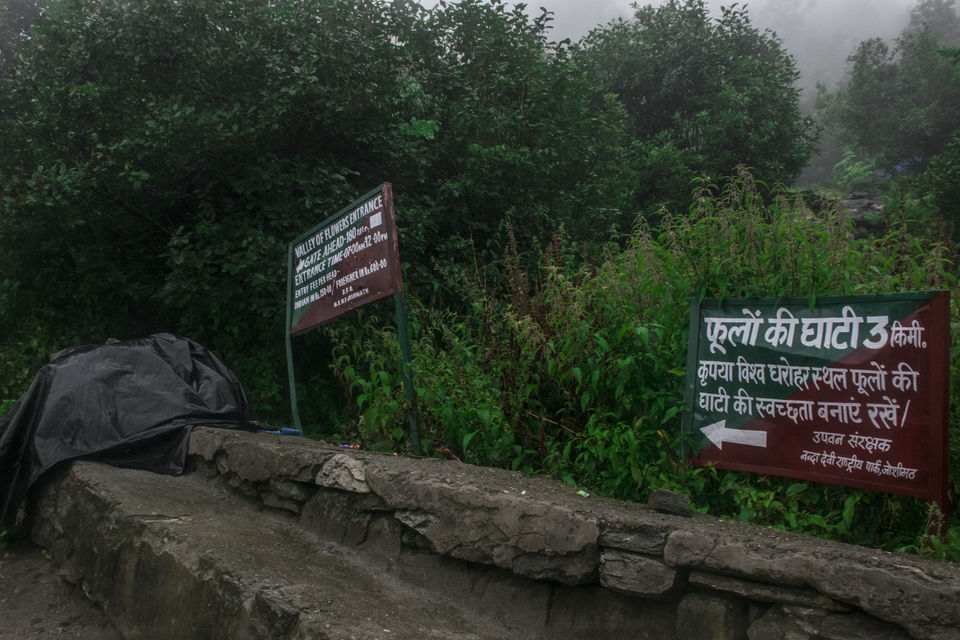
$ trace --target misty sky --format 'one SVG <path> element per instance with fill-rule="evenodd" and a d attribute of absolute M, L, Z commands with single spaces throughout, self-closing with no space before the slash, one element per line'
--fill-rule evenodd
<path fill-rule="evenodd" d="M 740 3 L 747 5 L 754 26 L 774 29 L 797 60 L 802 74 L 800 86 L 812 88 L 819 81 L 832 86 L 842 78 L 847 58 L 861 41 L 871 37 L 894 38 L 907 23 L 910 9 L 916 4 L 916 0 L 754 0 Z M 617 18 L 631 16 L 631 0 L 528 0 L 527 5 L 533 9 L 542 6 L 554 13 L 553 34 L 555 40 L 566 38 L 576 41 L 595 26 Z M 714 14 L 719 14 L 719 6 L 732 4 L 731 0 L 707 0 Z M 424 6 L 435 6 L 435 0 L 421 0 Z M 640 4 L 663 4 L 660 0 Z"/>

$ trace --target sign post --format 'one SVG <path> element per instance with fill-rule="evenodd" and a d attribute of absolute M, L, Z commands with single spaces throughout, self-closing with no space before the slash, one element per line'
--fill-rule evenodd
<path fill-rule="evenodd" d="M 907 495 L 934 501 L 946 512 L 948 467 L 949 293 L 944 291 L 821 298 L 813 306 L 806 298 L 706 300 L 692 303 L 683 430 L 692 463 L 734 470 L 770 474 Z"/>
<path fill-rule="evenodd" d="M 411 447 L 415 455 L 421 454 L 410 360 L 410 345 L 401 273 L 391 183 L 385 183 L 290 242 L 288 253 L 288 282 L 286 336 L 286 347 L 292 414 L 297 428 L 302 429 L 297 404 L 291 338 L 371 302 L 394 295 L 397 309 L 397 324 L 403 360 L 402 367 L 407 396 L 415 410 L 411 415 Z"/>

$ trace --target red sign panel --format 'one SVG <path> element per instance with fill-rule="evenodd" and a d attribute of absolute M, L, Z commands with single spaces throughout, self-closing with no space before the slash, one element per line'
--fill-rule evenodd
<path fill-rule="evenodd" d="M 948 432 L 949 300 L 947 291 L 919 293 L 822 298 L 812 308 L 809 299 L 768 299 L 706 300 L 692 305 L 684 428 L 694 463 L 734 470 L 771 474 L 913 496 L 938 501 L 945 507 L 948 458 Z"/>
<path fill-rule="evenodd" d="M 288 269 L 288 330 L 291 335 L 297 335 L 368 303 L 401 291 L 402 285 L 391 185 L 385 183 L 290 243 Z"/>

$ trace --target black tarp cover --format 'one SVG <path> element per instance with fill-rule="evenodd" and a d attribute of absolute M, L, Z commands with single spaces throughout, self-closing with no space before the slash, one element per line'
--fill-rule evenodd
<path fill-rule="evenodd" d="M 36 375 L 29 389 L 0 421 L 0 529 L 12 525 L 20 502 L 40 476 L 62 461 L 90 457 L 115 465 L 177 475 L 183 472 L 191 427 L 199 425 L 253 430 L 261 426 L 249 407 L 238 379 L 214 354 L 193 341 L 168 334 L 156 334 L 149 337 L 119 343 L 72 348 L 57 353 Z"/>

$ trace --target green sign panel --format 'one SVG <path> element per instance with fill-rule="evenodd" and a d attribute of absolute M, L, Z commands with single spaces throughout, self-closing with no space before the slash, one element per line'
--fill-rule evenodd
<path fill-rule="evenodd" d="M 289 246 L 288 269 L 288 333 L 297 335 L 349 311 L 402 290 L 391 184 L 385 183 L 294 240 Z"/>
<path fill-rule="evenodd" d="M 734 299 L 693 302 L 691 313 L 684 430 L 693 463 L 735 470 L 764 473 L 910 495 L 946 503 L 949 323 L 947 291 L 899 294 L 821 298 L 812 307 L 808 299 Z"/>

